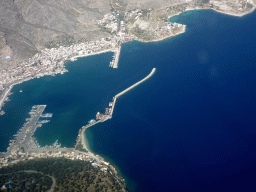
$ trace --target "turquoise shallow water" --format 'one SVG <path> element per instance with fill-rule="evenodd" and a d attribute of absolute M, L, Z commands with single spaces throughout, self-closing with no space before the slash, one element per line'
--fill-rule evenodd
<path fill-rule="evenodd" d="M 118 99 L 112 119 L 89 129 L 86 134 L 92 151 L 103 156 L 117 166 L 119 170 L 126 179 L 130 191 L 238 191 L 251 190 L 255 183 L 251 176 L 255 173 L 255 135 L 256 119 L 255 60 L 256 28 L 255 21 L 256 13 L 239 18 L 204 10 L 189 12 L 172 19 L 188 25 L 186 33 L 160 42 L 150 43 L 131 42 L 123 45 L 120 57 L 119 68 L 116 70 L 108 67 L 110 61 L 113 54 L 109 53 L 79 59 L 75 62 L 71 62 L 67 64 L 68 73 L 54 77 L 44 77 L 40 79 L 35 79 L 13 87 L 14 94 L 10 96 L 11 101 L 6 103 L 4 108 L 6 115 L 0 117 L 0 128 L 1 152 L 7 148 L 9 138 L 22 126 L 32 106 L 36 104 L 47 104 L 46 112 L 50 112 L 54 114 L 49 123 L 38 129 L 35 135 L 41 145 L 52 144 L 57 138 L 63 146 L 69 147 L 73 146 L 79 129 L 95 116 L 97 111 L 103 112 L 114 95 L 143 78 L 156 66 L 157 71 L 151 78 Z"/>

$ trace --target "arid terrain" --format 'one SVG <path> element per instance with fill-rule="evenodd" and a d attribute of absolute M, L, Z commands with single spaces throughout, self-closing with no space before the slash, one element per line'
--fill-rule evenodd
<path fill-rule="evenodd" d="M 159 0 L 157 1 L 149 0 L 79 0 L 75 1 L 65 0 L 2 0 L 0 3 L 0 70 L 5 69 L 16 68 L 22 62 L 26 61 L 37 53 L 46 48 L 73 45 L 71 44 L 95 40 L 99 40 L 104 37 L 108 37 L 111 32 L 97 23 L 108 13 L 115 12 L 119 13 L 120 20 L 133 10 L 139 9 L 147 11 L 138 19 L 131 16 L 130 21 L 127 21 L 127 33 L 131 28 L 134 35 L 138 34 L 141 29 L 149 28 L 149 31 L 146 31 L 145 36 L 149 36 L 153 34 L 151 28 L 155 28 L 157 25 L 161 25 L 170 16 L 184 11 L 189 7 L 190 9 L 197 8 L 212 8 L 232 14 L 243 13 L 250 9 L 254 6 L 255 0 L 251 1 L 236 0 L 221 1 L 195 0 Z M 149 40 L 152 38 L 145 38 Z"/>

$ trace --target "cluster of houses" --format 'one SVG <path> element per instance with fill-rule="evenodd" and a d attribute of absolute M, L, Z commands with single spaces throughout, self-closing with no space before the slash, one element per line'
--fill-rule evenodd
<path fill-rule="evenodd" d="M 103 19 L 102 19 L 98 21 L 98 25 L 102 26 L 111 30 L 111 33 L 113 33 L 118 31 L 118 26 L 119 26 L 117 17 L 119 16 L 119 13 L 113 12 L 111 13 L 107 13 L 109 14 L 104 15 Z"/>
<path fill-rule="evenodd" d="M 45 49 L 40 52 L 42 53 L 37 53 L 34 57 L 30 58 L 28 62 L 23 62 L 16 68 L 5 70 L 0 71 L 0 91 L 3 90 L 10 85 L 17 82 L 30 77 L 33 78 L 37 77 L 41 77 L 45 75 L 51 75 L 59 73 L 63 73 L 67 71 L 64 67 L 64 62 L 73 56 L 77 56 L 82 55 L 86 56 L 108 49 L 114 48 L 119 44 L 123 42 L 130 41 L 134 39 L 134 37 L 114 35 L 108 38 L 95 41 L 91 41 L 84 43 L 76 44 L 66 47 L 61 46 L 58 48 Z"/>
<path fill-rule="evenodd" d="M 58 151 L 54 152 L 50 151 L 44 151 L 40 153 L 21 153 L 23 152 L 16 153 L 5 158 L 4 157 L 0 158 L 0 168 L 13 164 L 16 164 L 22 161 L 35 159 L 42 158 L 64 158 L 72 160 L 90 161 L 89 162 L 95 167 L 100 167 L 102 171 L 107 171 L 108 169 L 109 163 L 102 160 L 103 161 L 96 160 L 94 156 L 87 154 L 82 152 L 80 153 L 76 151 L 69 152 L 63 151 Z M 100 159 L 100 157 L 96 157 L 99 159 Z"/>

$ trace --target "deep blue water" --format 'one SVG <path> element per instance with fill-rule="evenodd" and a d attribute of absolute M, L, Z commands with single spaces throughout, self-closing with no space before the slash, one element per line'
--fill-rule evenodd
<path fill-rule="evenodd" d="M 241 18 L 234 17 L 206 10 L 188 12 L 172 19 L 172 21 L 183 23 L 187 25 L 187 31 L 179 36 L 155 43 L 146 43 L 132 42 L 123 45 L 120 57 L 119 68 L 115 70 L 108 67 L 112 54 L 110 53 L 79 59 L 75 62 L 67 63 L 67 69 L 71 72 L 53 77 L 46 77 L 34 80 L 15 86 L 10 97 L 11 101 L 7 103 L 4 108 L 6 115 L 0 117 L 0 126 L 1 152 L 7 148 L 8 140 L 24 122 L 32 106 L 36 104 L 47 104 L 46 112 L 54 112 L 50 123 L 43 126 L 35 133 L 40 145 L 51 144 L 57 139 L 65 146 L 73 146 L 79 129 L 99 111 L 103 112 L 114 95 L 146 76 L 153 67 L 157 68 L 156 72 L 150 79 L 121 97 L 117 101 L 112 119 L 89 129 L 86 134 L 92 151 L 101 155 L 116 165 L 121 173 L 125 178 L 130 191 L 170 191 L 174 192 L 221 191 L 243 191 L 256 190 L 255 174 L 256 170 L 256 138 L 256 102 L 255 78 L 256 50 L 256 12 Z M 20 88 L 23 92 L 19 93 Z"/>

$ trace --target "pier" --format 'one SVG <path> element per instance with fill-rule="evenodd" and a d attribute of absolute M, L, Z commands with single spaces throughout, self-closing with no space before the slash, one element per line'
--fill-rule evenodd
<path fill-rule="evenodd" d="M 11 140 L 10 141 L 10 146 L 9 146 L 5 155 L 5 157 L 7 157 L 13 153 L 15 153 L 20 150 L 24 153 L 25 153 L 33 149 L 37 148 L 37 146 L 32 137 L 33 137 L 34 133 L 37 128 L 41 126 L 41 124 L 37 124 L 37 123 L 43 112 L 46 107 L 46 105 L 40 105 L 36 106 L 33 106 L 33 107 L 30 113 L 31 117 L 32 118 L 27 119 L 27 121 L 20 130 L 19 132 L 18 130 L 18 134 L 14 135 L 15 139 Z"/>
<path fill-rule="evenodd" d="M 116 95 L 113 99 L 113 102 L 111 111 L 110 115 L 112 116 L 114 109 L 116 101 Z"/>
<path fill-rule="evenodd" d="M 110 63 L 110 67 L 114 68 L 118 68 L 119 57 L 120 55 L 121 50 L 121 46 L 119 46 L 115 51 L 113 58 L 113 59 Z"/>

